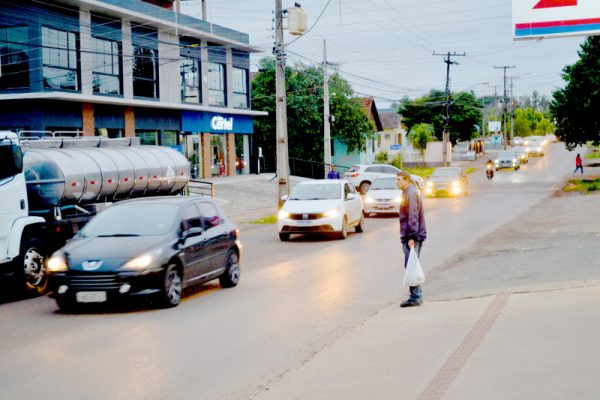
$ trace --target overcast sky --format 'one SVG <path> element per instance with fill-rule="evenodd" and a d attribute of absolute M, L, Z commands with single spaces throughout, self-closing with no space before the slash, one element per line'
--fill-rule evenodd
<path fill-rule="evenodd" d="M 311 31 L 288 47 L 288 64 L 300 61 L 310 65 L 321 62 L 323 54 L 323 39 L 327 40 L 328 61 L 339 63 L 339 72 L 352 84 L 356 94 L 374 96 L 379 107 L 387 107 L 391 101 L 406 96 L 418 98 L 433 88 L 444 90 L 445 86 L 446 68 L 443 57 L 431 54 L 451 52 L 466 53 L 466 57 L 456 57 L 458 65 L 451 65 L 451 91 L 472 90 L 478 95 L 503 95 L 503 71 L 494 67 L 509 65 L 517 68 L 507 70 L 507 75 L 517 77 L 513 80 L 515 96 L 529 95 L 535 90 L 544 95 L 550 96 L 553 90 L 564 85 L 561 75 L 562 68 L 578 59 L 577 52 L 584 38 L 580 37 L 517 41 L 512 38 L 511 0 L 331 0 L 326 8 L 329 0 L 299 0 L 308 17 L 308 27 L 312 26 L 323 10 L 323 14 Z M 256 64 L 261 57 L 272 57 L 274 0 L 208 0 L 209 21 L 250 34 L 250 43 L 262 48 L 264 52 L 253 56 L 252 63 Z M 182 3 L 182 12 L 201 18 L 201 0 Z M 283 8 L 293 6 L 293 1 L 283 0 Z M 286 33 L 286 43 L 295 38 Z"/>

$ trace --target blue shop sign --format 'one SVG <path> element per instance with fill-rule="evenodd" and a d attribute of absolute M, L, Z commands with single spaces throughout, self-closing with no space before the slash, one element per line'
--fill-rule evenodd
<path fill-rule="evenodd" d="M 252 116 L 242 115 L 222 114 L 216 113 L 189 111 L 182 111 L 182 130 L 188 132 L 201 133 L 199 132 L 220 133 L 226 133 L 249 134 L 253 134 L 253 120 Z"/>

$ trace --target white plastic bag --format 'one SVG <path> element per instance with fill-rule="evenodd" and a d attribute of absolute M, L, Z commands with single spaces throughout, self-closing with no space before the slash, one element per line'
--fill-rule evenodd
<path fill-rule="evenodd" d="M 416 251 L 412 248 L 411 248 L 408 261 L 406 267 L 403 281 L 404 285 L 413 287 L 421 284 L 425 282 L 425 275 L 418 258 Z"/>

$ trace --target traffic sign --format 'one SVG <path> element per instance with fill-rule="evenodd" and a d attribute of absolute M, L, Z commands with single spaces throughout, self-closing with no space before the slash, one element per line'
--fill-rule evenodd
<path fill-rule="evenodd" d="M 578 36 L 600 35 L 600 2 L 596 0 L 512 0 L 513 20 L 513 34 L 515 40 L 549 37 Z"/>

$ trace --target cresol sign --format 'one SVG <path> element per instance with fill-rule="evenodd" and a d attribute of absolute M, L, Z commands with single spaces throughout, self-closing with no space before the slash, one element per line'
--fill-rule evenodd
<path fill-rule="evenodd" d="M 225 118 L 221 116 L 213 116 L 210 120 L 210 125 L 213 130 L 218 131 L 232 131 L 233 129 L 233 117 Z"/>

